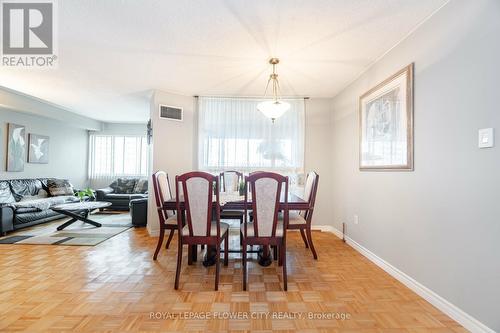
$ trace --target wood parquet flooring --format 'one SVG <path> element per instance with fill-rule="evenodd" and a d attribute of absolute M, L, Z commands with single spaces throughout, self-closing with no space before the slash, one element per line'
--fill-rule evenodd
<path fill-rule="evenodd" d="M 467 332 L 461 326 L 445 315 L 330 233 L 313 232 L 320 260 L 314 261 L 309 250 L 305 249 L 298 232 L 289 232 L 288 249 L 288 292 L 282 292 L 281 270 L 275 263 L 265 268 L 257 265 L 254 254 L 249 264 L 249 291 L 242 292 L 241 262 L 239 254 L 231 254 L 228 268 L 221 265 L 221 280 L 218 292 L 213 291 L 214 268 L 204 268 L 199 261 L 187 267 L 187 258 L 183 258 L 183 268 L 179 292 L 173 289 L 176 260 L 176 241 L 172 242 L 170 249 L 161 251 L 156 263 L 151 258 L 158 238 L 149 237 L 145 229 L 130 229 L 94 247 L 39 245 L 0 245 L 0 332 L 221 332 L 237 331 L 282 332 L 358 332 L 373 333 L 404 332 L 410 333 L 437 332 Z M 310 320 L 309 315 L 321 316 L 325 314 L 343 315 L 345 319 L 316 317 Z M 238 236 L 232 236 L 232 246 L 238 246 Z M 212 318 L 216 312 L 220 318 Z"/>

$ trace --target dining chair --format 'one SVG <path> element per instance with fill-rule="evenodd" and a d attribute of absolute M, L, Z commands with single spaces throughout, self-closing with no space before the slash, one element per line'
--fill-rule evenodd
<path fill-rule="evenodd" d="M 251 207 L 254 213 L 252 222 L 247 221 L 247 204 L 245 204 L 245 221 L 241 227 L 243 235 L 243 249 L 242 260 L 243 282 L 243 290 L 247 290 L 247 245 L 277 246 L 280 258 L 278 262 L 283 268 L 283 276 L 284 290 L 287 291 L 286 256 L 286 229 L 288 222 L 288 177 L 283 176 L 276 173 L 266 172 L 258 172 L 245 177 L 246 187 L 251 189 L 252 196 L 251 203 Z M 280 208 L 284 210 L 284 219 L 278 219 Z M 282 203 L 280 203 L 283 182 L 285 186 L 284 194 Z M 248 191 L 245 195 L 245 203 L 248 203 Z"/>
<path fill-rule="evenodd" d="M 228 266 L 229 231 L 229 225 L 220 221 L 219 181 L 218 177 L 208 173 L 202 172 L 190 172 L 176 177 L 176 201 L 179 237 L 178 246 L 177 266 L 175 280 L 175 288 L 177 291 L 179 284 L 180 272 L 182 261 L 182 253 L 183 245 L 194 246 L 207 244 L 214 246 L 216 250 L 216 257 L 215 290 L 218 291 L 220 264 L 220 250 L 222 241 L 225 241 L 224 252 L 224 265 Z M 182 227 L 182 207 L 185 212 L 185 225 Z M 215 202 L 212 193 L 215 185 Z"/>
<path fill-rule="evenodd" d="M 169 236 L 166 245 L 166 249 L 168 249 L 175 231 L 178 229 L 176 211 L 170 211 L 170 212 L 163 208 L 165 200 L 172 200 L 172 194 L 168 174 L 163 171 L 157 171 L 152 175 L 155 199 L 158 214 L 159 218 L 160 230 L 158 242 L 153 258 L 155 260 L 156 260 L 164 239 L 165 230 L 170 230 Z"/>
<path fill-rule="evenodd" d="M 289 221 L 287 230 L 300 230 L 300 232 L 306 248 L 310 248 L 313 255 L 314 259 L 318 258 L 312 239 L 311 227 L 312 217 L 314 209 L 319 180 L 319 175 L 313 171 L 308 173 L 304 190 L 304 195 L 303 199 L 308 202 L 308 206 L 307 210 L 296 212 L 293 211 L 289 213 Z M 279 218 L 283 218 L 281 214 Z"/>
<path fill-rule="evenodd" d="M 238 192 L 240 183 L 243 179 L 243 173 L 236 171 L 224 171 L 220 173 L 220 177 L 222 185 L 223 192 Z M 221 210 L 221 220 L 240 220 L 240 226 L 243 222 L 244 216 L 244 212 L 240 210 Z M 242 237 L 240 233 L 240 246 L 242 243 Z"/>

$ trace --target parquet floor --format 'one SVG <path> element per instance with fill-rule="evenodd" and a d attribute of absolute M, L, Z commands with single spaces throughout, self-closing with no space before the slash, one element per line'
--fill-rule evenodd
<path fill-rule="evenodd" d="M 281 269 L 274 264 L 266 268 L 260 267 L 254 259 L 249 265 L 249 291 L 243 293 L 239 254 L 230 255 L 229 267 L 221 267 L 221 284 L 217 292 L 213 291 L 214 268 L 204 268 L 199 261 L 189 267 L 185 257 L 179 292 L 173 289 L 176 260 L 176 241 L 169 250 L 162 250 L 156 263 L 151 258 L 157 239 L 149 237 L 145 229 L 131 229 L 94 247 L 39 245 L 0 245 L 0 332 L 70 332 L 181 332 L 194 331 L 217 332 L 233 331 L 290 332 L 466 332 L 462 327 L 377 267 L 332 234 L 317 232 L 313 234 L 320 258 L 316 262 L 304 246 L 298 233 L 290 231 L 288 240 L 289 292 L 281 291 Z M 234 235 L 232 247 L 239 243 Z M 55 228 L 61 221 L 53 223 Z"/>

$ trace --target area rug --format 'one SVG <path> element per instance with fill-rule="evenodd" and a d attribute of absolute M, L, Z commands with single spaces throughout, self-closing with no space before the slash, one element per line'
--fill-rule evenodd
<path fill-rule="evenodd" d="M 102 224 L 102 227 L 96 227 L 79 222 L 75 223 L 63 230 L 57 231 L 57 226 L 65 222 L 64 220 L 58 221 L 49 227 L 44 228 L 40 231 L 32 230 L 21 230 L 13 235 L 1 238 L 0 244 L 12 244 L 53 245 L 90 246 L 95 246 L 131 228 L 129 215 L 123 214 L 120 216 L 113 216 L 99 217 L 94 215 L 94 220 Z"/>

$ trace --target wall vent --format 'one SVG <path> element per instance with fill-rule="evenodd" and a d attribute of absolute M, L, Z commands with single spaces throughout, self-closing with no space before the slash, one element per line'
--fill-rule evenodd
<path fill-rule="evenodd" d="M 159 113 L 159 117 L 163 119 L 165 119 L 177 121 L 182 121 L 183 119 L 183 109 L 182 107 L 178 107 L 165 105 L 160 105 Z"/>

